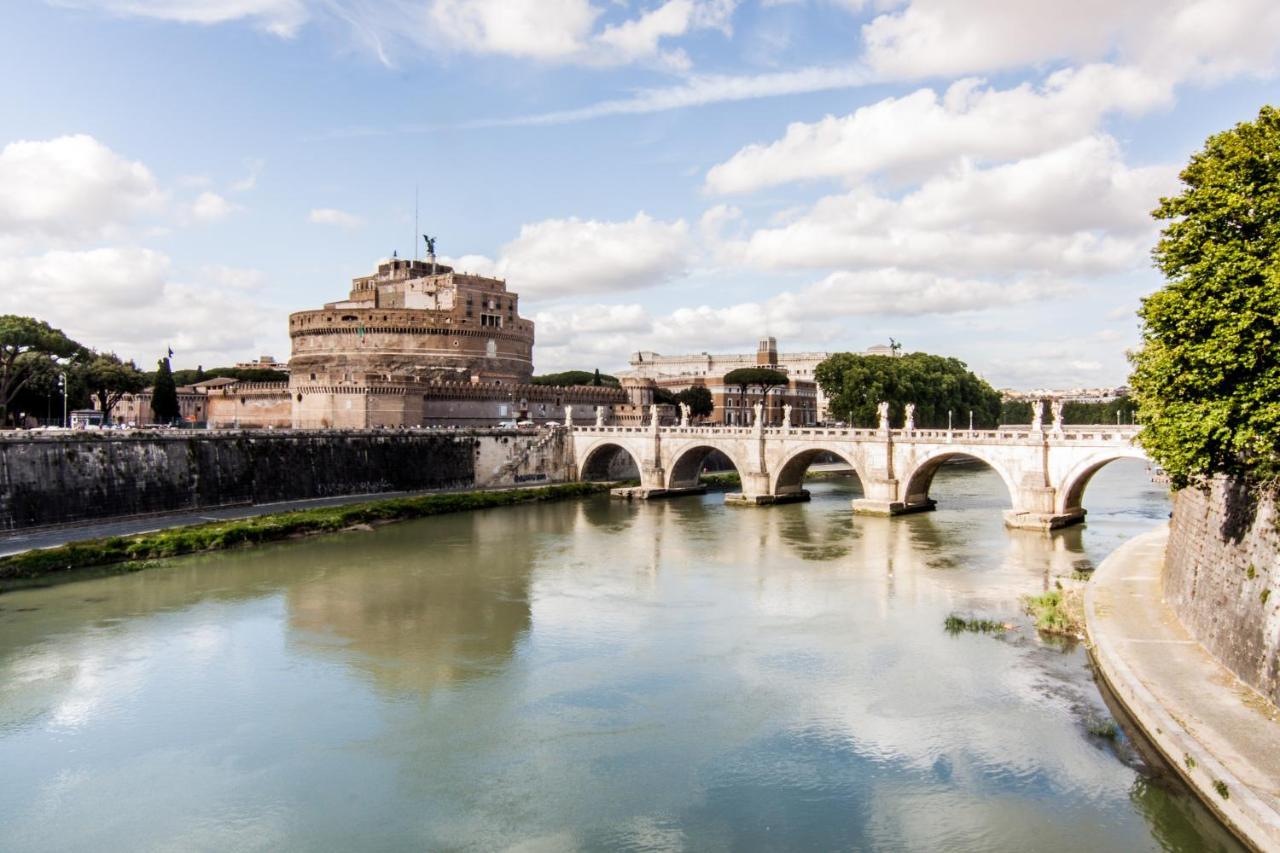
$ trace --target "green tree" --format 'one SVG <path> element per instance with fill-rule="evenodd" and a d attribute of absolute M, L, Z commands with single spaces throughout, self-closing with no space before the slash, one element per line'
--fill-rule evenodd
<path fill-rule="evenodd" d="M 594 371 L 573 370 L 530 377 L 530 383 L 538 385 L 565 386 L 582 386 L 601 385 L 611 387 L 620 387 L 620 382 L 616 377 L 599 373 L 598 369 Z"/>
<path fill-rule="evenodd" d="M 1256 120 L 1210 137 L 1181 174 L 1182 192 L 1161 200 L 1152 216 L 1166 223 L 1152 256 L 1167 280 L 1164 287 L 1144 300 L 1139 314 L 1143 322 L 1142 347 L 1134 356 L 1131 382 L 1143 428 L 1139 441 L 1164 469 L 1178 488 L 1220 473 L 1274 483 L 1280 474 L 1280 110 L 1266 105 Z"/>
<path fill-rule="evenodd" d="M 37 378 L 52 359 L 68 359 L 82 352 L 84 348 L 61 331 L 33 318 L 15 315 L 0 315 L 0 424 L 8 423 L 10 403 L 33 379 Z"/>
<path fill-rule="evenodd" d="M 753 395 L 759 394 L 759 402 L 764 404 L 766 412 L 768 408 L 768 394 L 774 388 L 787 386 L 789 382 L 788 376 L 779 370 L 763 367 L 745 367 L 732 370 L 724 375 L 723 379 L 725 386 L 737 386 L 742 402 L 742 407 L 746 407 L 749 393 Z"/>
<path fill-rule="evenodd" d="M 151 407 L 156 423 L 172 424 L 180 414 L 180 410 L 176 386 L 168 357 L 159 360 L 152 396 Z"/>
<path fill-rule="evenodd" d="M 714 399 L 709 389 L 702 385 L 694 385 L 675 394 L 677 403 L 682 402 L 689 406 L 691 418 L 704 418 L 710 416 L 714 411 Z"/>
<path fill-rule="evenodd" d="M 658 386 L 654 390 L 654 395 L 653 399 L 654 403 L 674 405 L 678 402 L 675 393 L 664 387 Z"/>
<path fill-rule="evenodd" d="M 82 368 L 84 380 L 92 395 L 97 398 L 103 417 L 104 423 L 111 424 L 111 414 L 114 407 L 126 393 L 136 393 L 142 389 L 144 379 L 143 375 L 132 361 L 124 362 L 113 353 L 94 355 Z"/>
<path fill-rule="evenodd" d="M 974 426 L 988 428 L 997 425 L 1001 412 L 1000 394 L 957 359 L 915 352 L 900 357 L 838 353 L 821 362 L 815 370 L 815 378 L 829 398 L 829 409 L 836 418 L 848 417 L 855 426 L 873 427 L 878 425 L 877 405 L 882 401 L 890 403 L 890 421 L 895 425 L 901 424 L 905 416 L 905 404 L 914 402 L 916 426 L 928 428 L 947 427 L 949 412 L 956 427 L 968 426 L 969 411 L 973 412 Z"/>

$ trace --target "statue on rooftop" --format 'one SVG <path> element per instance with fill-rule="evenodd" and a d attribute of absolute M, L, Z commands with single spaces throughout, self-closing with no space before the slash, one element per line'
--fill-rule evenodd
<path fill-rule="evenodd" d="M 435 254 L 436 238 L 424 234 L 423 236 L 426 246 L 428 256 L 434 256 Z"/>

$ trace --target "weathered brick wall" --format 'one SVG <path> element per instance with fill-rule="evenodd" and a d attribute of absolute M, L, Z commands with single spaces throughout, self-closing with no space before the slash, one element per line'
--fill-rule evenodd
<path fill-rule="evenodd" d="M 0 531 L 37 526 L 247 502 L 257 503 L 359 493 L 473 486 L 480 474 L 489 479 L 494 473 L 478 461 L 489 444 L 503 447 L 504 459 L 511 454 L 511 445 L 536 443 L 539 434 L 428 431 L 311 432 L 265 431 L 214 433 L 97 434 L 0 440 Z M 547 466 L 548 481 L 559 481 L 563 467 Z"/>
<path fill-rule="evenodd" d="M 1257 498 L 1233 481 L 1215 480 L 1207 491 L 1189 488 L 1176 493 L 1165 568 L 1165 597 L 1189 631 L 1210 651 L 1242 679 L 1275 701 L 1280 702 L 1280 555 L 1280 518 L 1274 498 Z"/>

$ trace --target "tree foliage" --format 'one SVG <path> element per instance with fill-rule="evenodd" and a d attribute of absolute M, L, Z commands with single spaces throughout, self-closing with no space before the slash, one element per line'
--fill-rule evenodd
<path fill-rule="evenodd" d="M 0 424 L 7 422 L 10 402 L 34 379 L 47 372 L 53 359 L 69 359 L 83 352 L 84 348 L 61 331 L 33 318 L 15 315 L 0 315 Z"/>
<path fill-rule="evenodd" d="M 171 424 L 178 418 L 180 411 L 176 385 L 168 358 L 163 358 L 158 361 L 158 367 L 155 379 L 151 403 L 151 407 L 156 422 L 162 424 Z"/>
<path fill-rule="evenodd" d="M 1194 483 L 1214 474 L 1241 475 L 1271 483 L 1280 477 L 1280 196 L 1280 110 L 1267 105 L 1255 121 L 1212 136 L 1181 173 L 1182 192 L 1161 200 L 1152 216 L 1167 223 L 1152 256 L 1167 280 L 1163 288 L 1144 300 L 1139 313 L 1143 323 L 1143 344 L 1133 358 L 1132 385 L 1143 427 L 1140 440 L 1147 452 L 1167 471 L 1175 488 Z"/>
<path fill-rule="evenodd" d="M 714 399 L 709 389 L 702 385 L 694 385 L 677 393 L 675 397 L 677 402 L 682 402 L 689 406 L 691 418 L 702 418 L 710 416 L 714 411 Z"/>
<path fill-rule="evenodd" d="M 1136 402 L 1125 395 L 1107 402 L 1084 402 L 1074 401 L 1066 402 L 1063 407 L 1063 423 L 1071 425 L 1085 425 L 1130 424 L 1135 422 Z M 1029 400 L 1007 400 L 1002 404 L 1000 423 L 1006 425 L 1027 425 L 1032 421 L 1031 404 Z M 1045 406 L 1045 418 L 1049 417 L 1049 408 Z"/>
<path fill-rule="evenodd" d="M 86 362 L 83 368 L 83 376 L 88 389 L 97 398 L 104 422 L 110 424 L 112 411 L 121 398 L 128 393 L 138 393 L 144 386 L 144 376 L 132 361 L 124 362 L 113 353 L 107 353 L 94 356 Z"/>
<path fill-rule="evenodd" d="M 601 374 L 597 368 L 595 371 L 573 370 L 535 376 L 530 379 L 531 384 L 567 387 L 572 386 L 595 386 L 620 387 L 620 382 L 616 377 L 606 374 Z"/>
<path fill-rule="evenodd" d="M 968 412 L 973 411 L 975 428 L 996 426 L 1001 412 L 1000 394 L 986 382 L 968 370 L 964 363 L 956 359 L 916 352 L 901 357 L 838 353 L 821 362 L 815 370 L 815 378 L 829 399 L 829 410 L 833 418 L 849 418 L 853 426 L 874 427 L 878 425 L 877 405 L 882 401 L 890 403 L 890 421 L 897 427 L 905 418 L 905 403 L 915 403 L 915 425 L 926 428 L 947 427 L 949 411 L 953 413 L 955 427 L 968 426 Z"/>

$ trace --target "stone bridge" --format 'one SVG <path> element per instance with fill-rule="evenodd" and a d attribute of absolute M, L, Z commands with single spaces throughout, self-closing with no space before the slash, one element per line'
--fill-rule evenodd
<path fill-rule="evenodd" d="M 1010 527 L 1047 530 L 1081 522 L 1086 514 L 1080 500 L 1090 479 L 1103 465 L 1121 458 L 1148 459 L 1134 442 L 1139 426 L 1067 426 L 1045 429 L 965 430 L 644 426 L 573 426 L 571 455 L 579 480 L 616 479 L 620 464 L 629 457 L 640 474 L 640 486 L 616 491 L 627 497 L 648 498 L 700 491 L 699 475 L 710 452 L 719 451 L 731 460 L 741 478 L 742 492 L 726 495 L 726 502 L 761 505 L 809 499 L 802 482 L 809 464 L 825 453 L 843 459 L 858 474 L 865 497 L 853 501 L 854 513 L 892 515 L 933 509 L 936 502 L 929 497 L 930 484 L 939 467 L 949 460 L 967 456 L 985 462 L 1001 477 L 1010 494 L 1011 506 L 1004 517 Z"/>

